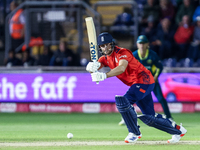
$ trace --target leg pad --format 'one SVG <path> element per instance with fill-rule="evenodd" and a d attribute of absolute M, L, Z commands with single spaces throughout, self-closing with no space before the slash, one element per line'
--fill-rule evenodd
<path fill-rule="evenodd" d="M 126 124 L 129 131 L 130 132 L 135 134 L 136 135 L 140 135 L 140 133 L 137 123 L 137 115 L 134 109 L 134 108 L 126 98 L 122 96 L 116 96 L 115 98 L 117 109 L 118 107 L 118 110 L 121 114 Z"/>
<path fill-rule="evenodd" d="M 155 116 L 157 117 L 150 115 L 139 115 L 138 118 L 142 121 L 149 126 L 154 127 L 158 129 L 168 133 L 171 134 L 181 134 L 181 131 L 175 128 L 172 122 L 167 119 L 161 117 L 163 116 L 159 114 L 157 115 Z"/>

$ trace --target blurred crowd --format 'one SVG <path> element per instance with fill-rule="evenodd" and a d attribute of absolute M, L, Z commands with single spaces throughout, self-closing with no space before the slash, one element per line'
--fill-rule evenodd
<path fill-rule="evenodd" d="M 177 67 L 186 66 L 200 66 L 200 0 L 135 0 L 138 5 L 139 14 L 138 18 L 139 22 L 138 32 L 140 36 L 141 34 L 146 35 L 149 40 L 150 48 L 153 50 L 159 55 L 165 66 L 179 66 Z M 21 53 L 15 53 L 14 49 L 18 46 L 23 43 L 24 35 L 24 27 L 25 19 L 24 15 L 23 10 L 20 9 L 11 19 L 10 24 L 10 34 L 12 38 L 12 47 L 9 52 L 8 58 L 5 59 L 5 65 L 10 66 L 32 66 L 36 65 L 51 66 L 80 66 L 80 55 L 76 54 L 71 50 L 68 47 L 67 41 L 63 41 L 61 40 L 59 45 L 56 50 L 52 51 L 50 47 L 46 45 L 40 46 L 40 53 L 36 56 L 31 56 L 32 48 L 23 47 Z M 132 11 L 127 11 L 125 8 L 125 11 L 117 17 L 113 25 L 125 25 L 129 26 L 134 25 L 133 17 Z M 14 0 L 10 4 L 10 11 L 14 10 L 18 5 Z"/>
<path fill-rule="evenodd" d="M 43 43 L 43 39 L 40 37 L 31 37 L 28 47 L 27 47 L 24 42 L 25 30 L 25 24 L 26 20 L 25 13 L 23 9 L 19 9 L 18 11 L 14 13 L 9 22 L 9 29 L 11 40 L 11 45 L 8 54 L 7 58 L 5 58 L 4 63 L 7 67 L 16 66 L 39 66 L 37 65 L 44 66 L 80 66 L 80 55 L 76 53 L 75 52 L 75 51 L 69 48 L 68 42 L 65 37 L 61 38 L 60 37 L 60 41 L 58 45 L 46 45 Z M 23 1 L 16 0 L 12 0 L 11 2 L 10 0 L 9 6 L 10 12 L 14 11 Z"/>
<path fill-rule="evenodd" d="M 200 66 L 200 1 L 198 0 L 134 0 L 138 3 L 139 17 L 139 28 L 138 30 L 140 35 L 142 34 L 147 36 L 149 40 L 150 44 L 150 49 L 154 50 L 160 57 L 163 61 L 164 65 L 170 64 L 172 66 L 186 66 L 184 65 L 192 66 L 197 65 L 195 66 Z M 114 24 L 115 25 L 123 24 L 132 25 L 134 24 L 133 20 L 129 19 L 132 14 L 128 12 L 123 12 L 125 13 L 119 15 Z"/>
<path fill-rule="evenodd" d="M 41 46 L 40 46 L 38 55 L 31 56 L 31 48 L 27 48 L 23 51 L 18 53 L 15 53 L 14 49 L 11 49 L 8 54 L 8 58 L 5 59 L 5 64 L 7 67 L 14 66 L 25 66 L 23 67 L 32 66 L 80 66 L 80 60 L 79 55 L 75 54 L 72 50 L 68 48 L 67 43 L 66 41 L 61 40 L 59 45 L 57 49 L 53 51 L 51 50 L 50 46 L 45 46 L 47 45 Z"/>

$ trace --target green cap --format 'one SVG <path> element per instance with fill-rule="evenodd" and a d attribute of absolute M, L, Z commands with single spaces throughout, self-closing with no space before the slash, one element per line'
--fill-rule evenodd
<path fill-rule="evenodd" d="M 137 40 L 137 43 L 148 43 L 149 42 L 146 36 L 144 35 L 140 35 Z"/>

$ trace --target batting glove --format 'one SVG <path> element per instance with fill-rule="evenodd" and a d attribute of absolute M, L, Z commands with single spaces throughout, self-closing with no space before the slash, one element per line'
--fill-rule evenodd
<path fill-rule="evenodd" d="M 101 65 L 101 63 L 97 62 L 89 62 L 86 67 L 86 70 L 89 72 L 96 72 Z"/>
<path fill-rule="evenodd" d="M 93 82 L 97 82 L 105 80 L 107 77 L 106 73 L 100 72 L 96 72 L 91 74 L 92 80 Z"/>

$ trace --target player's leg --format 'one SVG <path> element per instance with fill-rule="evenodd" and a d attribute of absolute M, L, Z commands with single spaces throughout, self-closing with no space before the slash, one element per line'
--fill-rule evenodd
<path fill-rule="evenodd" d="M 171 140 L 168 140 L 169 143 L 174 143 L 178 142 L 183 135 L 188 131 L 181 125 L 180 126 L 175 123 L 175 122 L 168 119 L 164 117 L 160 114 L 156 114 L 154 110 L 152 96 L 150 93 L 149 95 L 145 97 L 145 98 L 141 100 L 136 102 L 136 103 L 141 110 L 143 114 L 144 115 L 139 115 L 138 118 L 142 121 L 149 126 L 153 127 L 168 133 L 173 135 Z"/>
<path fill-rule="evenodd" d="M 164 117 L 160 114 L 156 114 L 154 110 L 153 99 L 152 101 L 152 96 L 150 93 L 149 95 L 145 97 L 145 98 L 141 100 L 136 102 L 137 105 L 141 110 L 143 114 L 144 115 L 139 115 L 138 118 L 144 122 L 144 123 L 148 125 L 164 131 L 171 134 L 180 134 L 180 131 L 179 131 L 175 128 L 172 126 L 172 122 Z M 165 127 L 166 124 L 168 128 Z M 175 124 L 174 125 L 175 127 Z"/>
<path fill-rule="evenodd" d="M 140 84 L 135 84 L 133 85 L 129 88 L 127 92 L 124 96 L 128 99 L 131 104 L 134 104 L 135 102 L 143 97 L 144 97 L 144 93 L 140 91 L 147 91 L 145 90 L 148 89 L 149 86 L 148 85 Z M 125 125 L 125 122 L 122 116 L 121 122 L 120 120 L 119 125 Z M 142 90 L 141 89 L 142 87 Z"/>
<path fill-rule="evenodd" d="M 163 96 L 160 85 L 157 81 L 155 84 L 155 86 L 153 91 L 159 102 L 161 104 L 165 114 L 167 117 L 168 118 L 172 119 L 171 114 L 169 110 L 169 108 L 166 100 Z"/>
<path fill-rule="evenodd" d="M 139 138 L 141 138 L 141 134 L 139 130 L 139 127 L 137 121 L 137 115 L 135 111 L 133 106 L 132 105 L 137 101 L 146 96 L 147 93 L 151 93 L 154 87 L 154 84 L 150 85 L 145 84 L 135 84 L 131 86 L 126 93 L 123 98 L 120 98 L 116 97 L 116 104 L 118 109 L 121 114 L 123 119 L 124 119 L 125 124 L 126 124 L 129 131 L 129 135 L 126 137 L 125 141 L 128 142 L 132 142 L 132 140 L 133 139 L 135 139 L 135 141 L 133 141 L 134 142 Z M 127 102 L 126 103 L 126 104 L 123 103 Z M 119 104 L 122 103 L 124 104 Z M 131 108 L 133 109 L 128 109 Z M 125 110 L 125 114 L 124 112 Z M 137 138 L 135 138 L 136 136 Z"/>
<path fill-rule="evenodd" d="M 139 128 L 137 124 L 137 115 L 135 111 L 133 106 L 130 103 L 128 99 L 123 96 L 117 96 L 115 97 L 116 105 L 117 107 L 119 112 L 120 112 L 125 122 L 129 132 L 128 136 L 125 138 L 125 142 L 127 143 L 132 142 L 134 142 L 138 140 L 140 136 L 140 132 Z"/>

